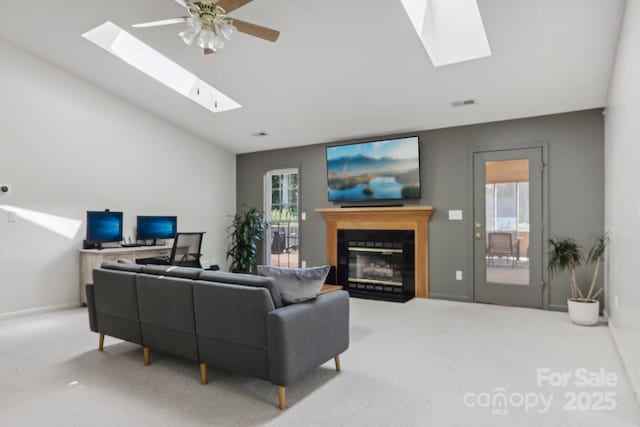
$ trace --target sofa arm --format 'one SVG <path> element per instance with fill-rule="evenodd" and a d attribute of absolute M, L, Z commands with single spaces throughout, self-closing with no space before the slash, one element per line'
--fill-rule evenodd
<path fill-rule="evenodd" d="M 345 351 L 349 344 L 349 294 L 343 290 L 322 295 L 312 301 L 290 305 L 272 311 L 267 314 L 267 336 L 268 342 L 269 376 L 271 382 L 280 386 L 286 386 L 299 376 L 314 369 Z"/>
<path fill-rule="evenodd" d="M 99 332 L 97 328 L 97 320 L 95 306 L 95 299 L 94 288 L 93 284 L 87 284 L 85 287 L 86 290 L 87 304 L 89 319 L 90 330 L 94 332 Z"/>

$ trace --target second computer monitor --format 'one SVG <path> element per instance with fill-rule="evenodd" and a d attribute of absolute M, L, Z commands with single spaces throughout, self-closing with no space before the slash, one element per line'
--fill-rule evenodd
<path fill-rule="evenodd" d="M 137 231 L 136 235 L 138 240 L 165 239 L 169 239 L 174 238 L 177 232 L 177 216 L 137 216 Z"/>

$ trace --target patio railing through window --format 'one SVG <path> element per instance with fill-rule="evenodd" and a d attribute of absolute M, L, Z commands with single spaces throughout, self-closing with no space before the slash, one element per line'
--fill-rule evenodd
<path fill-rule="evenodd" d="M 287 220 L 285 221 L 277 221 L 269 223 L 271 262 L 271 266 L 282 267 L 286 267 L 295 268 L 299 266 L 299 224 L 297 220 Z"/>

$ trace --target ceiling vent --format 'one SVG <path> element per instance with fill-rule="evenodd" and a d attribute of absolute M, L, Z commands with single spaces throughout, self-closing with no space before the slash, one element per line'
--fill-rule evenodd
<path fill-rule="evenodd" d="M 451 105 L 454 107 L 458 107 L 465 106 L 474 105 L 476 104 L 476 100 L 472 99 L 467 99 L 469 100 L 464 100 L 452 102 Z"/>

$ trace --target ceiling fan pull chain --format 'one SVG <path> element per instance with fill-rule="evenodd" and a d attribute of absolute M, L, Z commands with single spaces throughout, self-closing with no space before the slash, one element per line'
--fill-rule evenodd
<path fill-rule="evenodd" d="M 217 56 L 213 58 L 213 62 L 214 76 L 213 75 L 214 82 L 214 86 L 219 89 L 218 80 L 218 68 L 217 64 L 218 60 L 218 56 Z M 217 97 L 218 92 L 214 90 L 214 107 L 217 111 L 218 107 L 218 95 Z"/>
<path fill-rule="evenodd" d="M 196 51 L 196 64 L 197 84 L 197 92 L 196 90 L 197 95 L 200 95 L 200 86 L 201 78 L 199 77 L 200 75 L 200 55 L 198 51 Z"/>

